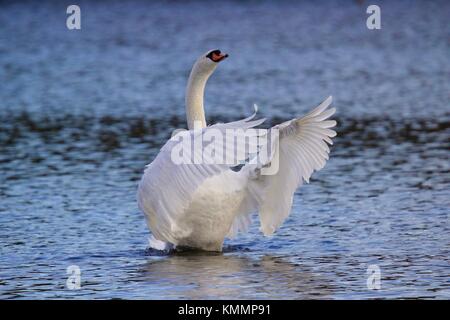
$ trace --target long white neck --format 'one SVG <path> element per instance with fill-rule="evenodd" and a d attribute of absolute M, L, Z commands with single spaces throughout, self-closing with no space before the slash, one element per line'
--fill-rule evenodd
<path fill-rule="evenodd" d="M 190 74 L 186 90 L 186 97 L 185 99 L 187 120 L 189 129 L 194 129 L 194 123 L 201 124 L 201 127 L 206 127 L 206 122 L 203 103 L 204 99 L 204 91 L 206 83 L 208 79 L 213 72 L 216 67 L 210 67 L 206 68 L 200 64 L 196 63 L 193 68 Z"/>

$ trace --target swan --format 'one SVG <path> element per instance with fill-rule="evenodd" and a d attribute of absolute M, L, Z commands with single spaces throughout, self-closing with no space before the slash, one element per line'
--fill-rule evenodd
<path fill-rule="evenodd" d="M 337 134 L 332 128 L 336 126 L 336 121 L 328 119 L 335 113 L 335 108 L 327 109 L 333 100 L 331 96 L 306 115 L 280 124 L 271 128 L 278 130 L 278 138 L 269 143 L 273 151 L 269 152 L 269 158 L 264 163 L 246 162 L 238 171 L 233 165 L 209 163 L 174 163 L 172 155 L 177 145 L 177 137 L 186 136 L 194 137 L 212 130 L 224 131 L 228 129 L 254 129 L 265 120 L 253 120 L 257 111 L 251 116 L 242 120 L 206 126 L 203 102 L 205 85 L 219 64 L 229 56 L 216 49 L 208 51 L 197 59 L 190 73 L 186 89 L 185 104 L 188 130 L 174 135 L 162 148 L 154 160 L 147 165 L 138 186 L 137 199 L 140 210 L 144 213 L 146 222 L 152 234 L 149 241 L 151 247 L 162 250 L 178 247 L 186 247 L 209 251 L 221 251 L 226 237 L 233 238 L 240 232 L 248 231 L 252 213 L 259 213 L 260 229 L 265 236 L 272 235 L 288 216 L 292 205 L 294 192 L 304 181 L 308 183 L 313 172 L 322 169 L 329 157 L 331 138 Z M 262 169 L 277 161 L 276 174 L 262 174 Z"/>

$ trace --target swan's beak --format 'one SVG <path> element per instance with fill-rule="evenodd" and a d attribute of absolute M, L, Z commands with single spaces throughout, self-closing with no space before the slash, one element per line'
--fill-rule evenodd
<path fill-rule="evenodd" d="M 228 56 L 228 54 L 224 54 L 219 51 L 218 53 L 214 52 L 213 52 L 211 56 L 211 60 L 217 63 L 227 58 Z"/>

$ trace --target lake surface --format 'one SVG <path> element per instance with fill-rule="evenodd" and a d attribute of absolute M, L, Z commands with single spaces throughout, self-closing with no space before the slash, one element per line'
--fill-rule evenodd
<path fill-rule="evenodd" d="M 450 298 L 450 31 L 448 23 L 450 2 L 381 2 L 382 30 L 366 29 L 366 3 L 347 1 L 320 3 L 273 2 L 216 3 L 212 6 L 194 2 L 153 3 L 137 2 L 80 2 L 83 29 L 71 32 L 65 27 L 66 7 L 62 2 L 1 2 L 0 7 L 0 246 L 0 298 L 7 299 L 178 299 L 281 299 Z M 256 218 L 249 233 L 226 241 L 223 254 L 187 252 L 163 254 L 146 249 L 149 233 L 134 197 L 144 165 L 150 162 L 174 129 L 184 127 L 184 89 L 192 63 L 202 53 L 215 47 L 230 54 L 230 58 L 221 64 L 206 88 L 206 111 L 209 122 L 235 120 L 252 113 L 252 103 L 259 104 L 261 115 L 268 118 L 266 127 L 302 114 L 333 94 L 338 134 L 327 166 L 296 192 L 290 217 L 270 239 L 261 236 Z M 81 269 L 81 290 L 67 289 L 67 266 L 75 265 Z M 381 272 L 381 290 L 368 289 L 368 266 L 377 265 Z"/>

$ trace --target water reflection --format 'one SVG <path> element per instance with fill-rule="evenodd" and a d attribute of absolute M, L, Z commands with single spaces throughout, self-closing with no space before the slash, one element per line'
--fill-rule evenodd
<path fill-rule="evenodd" d="M 258 257 L 245 255 L 239 256 L 228 254 L 219 254 L 191 253 L 189 254 L 178 254 L 156 259 L 151 259 L 140 267 L 140 280 L 144 280 L 149 286 L 155 286 L 163 288 L 169 288 L 169 296 L 190 299 L 294 299 L 329 298 L 333 291 L 333 286 L 330 280 L 317 275 L 304 265 L 292 263 L 283 258 L 270 255 L 263 255 Z"/>

